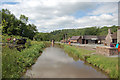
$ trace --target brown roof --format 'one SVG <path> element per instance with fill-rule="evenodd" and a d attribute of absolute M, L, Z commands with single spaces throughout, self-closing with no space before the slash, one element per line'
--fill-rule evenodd
<path fill-rule="evenodd" d="M 117 32 L 115 32 L 111 35 L 112 39 L 117 39 Z"/>
<path fill-rule="evenodd" d="M 71 40 L 78 40 L 80 37 L 81 36 L 72 36 Z"/>
<path fill-rule="evenodd" d="M 83 39 L 90 39 L 94 38 L 98 39 L 98 37 L 94 35 L 85 35 L 84 34 Z"/>

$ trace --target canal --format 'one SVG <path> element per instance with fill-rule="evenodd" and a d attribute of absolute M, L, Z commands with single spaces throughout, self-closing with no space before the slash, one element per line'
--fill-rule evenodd
<path fill-rule="evenodd" d="M 83 62 L 85 61 L 78 60 L 80 59 L 69 54 L 65 53 L 63 49 L 58 47 L 49 47 L 45 49 L 44 49 L 43 53 L 41 55 L 37 60 L 35 64 L 29 69 L 27 71 L 24 76 L 26 78 L 105 78 L 109 77 L 102 72 L 101 71 L 94 68 L 92 66 L 85 63 Z"/>

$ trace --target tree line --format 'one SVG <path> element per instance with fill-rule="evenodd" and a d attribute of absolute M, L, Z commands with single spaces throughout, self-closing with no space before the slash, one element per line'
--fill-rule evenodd
<path fill-rule="evenodd" d="M 49 33 L 39 33 L 35 36 L 38 37 L 35 39 L 42 41 L 42 40 L 49 41 L 53 39 L 56 41 L 60 41 L 65 38 L 67 39 L 73 36 L 88 35 L 93 35 L 102 36 L 106 36 L 108 33 L 108 29 L 110 28 L 112 33 L 117 32 L 117 28 L 119 27 L 114 25 L 110 27 L 105 26 L 103 27 L 95 27 L 97 26 L 86 28 L 74 29 L 70 29 L 56 30 Z"/>
<path fill-rule="evenodd" d="M 97 26 L 86 28 L 74 29 L 70 29 L 56 30 L 49 33 L 42 33 L 38 32 L 38 31 L 35 25 L 33 24 L 27 24 L 28 22 L 28 17 L 27 17 L 24 15 L 20 15 L 19 19 L 16 18 L 14 14 L 12 14 L 9 10 L 5 9 L 2 9 L 0 12 L 1 15 L 2 13 L 2 33 L 4 34 L 13 35 L 17 35 L 30 38 L 30 39 L 34 39 L 38 41 L 51 41 L 52 39 L 56 41 L 59 41 L 63 39 L 64 38 L 68 39 L 68 38 L 73 36 L 88 35 L 98 35 L 103 36 L 107 35 L 108 31 L 108 28 L 111 28 L 111 32 L 113 33 L 117 31 L 118 26 L 112 25 L 114 26 L 108 27 L 107 26 L 101 27 L 97 27 Z"/>

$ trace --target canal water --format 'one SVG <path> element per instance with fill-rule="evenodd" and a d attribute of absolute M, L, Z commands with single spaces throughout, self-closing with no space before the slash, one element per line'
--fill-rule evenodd
<path fill-rule="evenodd" d="M 64 50 L 58 47 L 49 47 L 45 49 L 44 50 L 42 54 L 37 60 L 35 64 L 29 69 L 27 71 L 24 76 L 26 78 L 107 78 L 107 75 L 106 75 L 99 70 L 96 69 L 92 67 L 92 66 L 85 63 L 83 62 L 85 61 L 78 60 L 80 59 L 72 55 L 65 53 Z"/>

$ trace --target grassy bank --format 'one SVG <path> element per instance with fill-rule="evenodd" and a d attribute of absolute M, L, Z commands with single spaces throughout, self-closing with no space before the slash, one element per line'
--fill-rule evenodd
<path fill-rule="evenodd" d="M 78 48 L 78 47 L 66 45 L 62 45 L 64 46 L 64 50 L 68 53 L 72 54 L 78 57 L 83 60 L 84 60 L 93 65 L 97 67 L 102 70 L 108 74 L 110 78 L 117 78 L 118 76 L 118 58 L 110 57 L 108 57 L 96 54 L 90 54 L 94 52 L 96 51 L 94 51 L 83 49 Z"/>
<path fill-rule="evenodd" d="M 43 42 L 32 42 L 32 45 L 28 48 L 27 48 L 20 52 L 15 49 L 16 48 L 12 49 L 8 48 L 8 46 L 5 46 L 1 49 L 3 49 L 2 52 L 2 77 L 5 78 L 20 78 L 26 70 L 28 68 L 35 63 L 36 59 L 39 57 L 41 52 L 42 52 L 43 48 L 47 47 L 46 46 Z"/>

